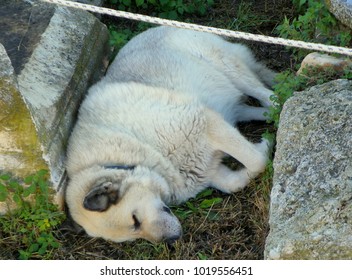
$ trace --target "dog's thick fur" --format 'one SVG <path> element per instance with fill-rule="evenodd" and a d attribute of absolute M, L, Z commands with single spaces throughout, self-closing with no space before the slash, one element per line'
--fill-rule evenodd
<path fill-rule="evenodd" d="M 70 138 L 67 159 L 67 169 L 70 181 L 67 187 L 65 197 L 71 216 L 89 234 L 118 242 L 142 238 L 155 242 L 176 240 L 181 236 L 181 224 L 166 205 L 182 202 L 194 196 L 209 185 L 228 193 L 236 192 L 244 187 L 266 167 L 268 145 L 266 141 L 254 145 L 246 140 L 233 125 L 238 121 L 265 120 L 263 114 L 270 103 L 269 97 L 272 92 L 266 87 L 273 84 L 274 73 L 256 61 L 250 51 L 242 45 L 230 43 L 215 35 L 165 27 L 157 27 L 149 30 L 132 39 L 119 53 L 104 78 L 90 89 L 86 98 L 81 106 L 77 123 Z M 224 155 L 231 155 L 244 165 L 243 170 L 233 171 L 220 163 Z M 259 100 L 263 107 L 254 107 L 244 104 L 245 96 L 251 96 Z"/>

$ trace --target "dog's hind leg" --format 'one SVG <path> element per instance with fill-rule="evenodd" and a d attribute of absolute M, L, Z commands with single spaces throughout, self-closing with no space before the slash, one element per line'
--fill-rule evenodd
<path fill-rule="evenodd" d="M 258 76 L 263 83 L 264 81 L 264 84 L 271 88 L 276 84 L 275 79 L 277 73 L 268 68 L 263 64 L 259 62 L 256 62 L 251 68 Z"/>
<path fill-rule="evenodd" d="M 234 171 L 222 164 L 220 164 L 211 178 L 211 182 L 210 182 L 213 187 L 223 192 L 227 193 L 231 193 L 239 191 L 243 189 L 249 182 L 251 178 L 249 176 L 246 168 L 236 171 Z"/>
<path fill-rule="evenodd" d="M 253 69 L 254 66 L 251 67 L 240 61 L 235 62 L 232 58 L 224 67 L 224 71 L 231 81 L 234 86 L 238 89 L 244 94 L 252 97 L 256 99 L 260 102 L 263 107 L 268 107 L 272 105 L 272 100 L 271 102 L 270 97 L 274 93 L 264 85 L 257 75 Z"/>
<path fill-rule="evenodd" d="M 248 80 L 248 84 L 245 84 L 245 82 L 241 88 L 241 89 L 245 94 L 246 95 L 256 98 L 260 103 L 263 107 L 269 107 L 273 105 L 273 103 L 270 98 L 273 94 L 273 92 L 263 86 L 264 87 L 255 87 L 251 88 L 250 80 Z"/>
<path fill-rule="evenodd" d="M 244 94 L 252 97 L 258 100 L 263 107 L 268 107 L 272 105 L 272 101 L 271 101 L 270 97 L 274 93 L 269 89 L 265 87 L 265 86 L 253 71 L 246 65 L 242 63 L 238 63 L 231 69 L 227 69 L 226 74 L 231 80 L 234 86 L 238 89 Z"/>
<path fill-rule="evenodd" d="M 267 140 L 263 140 L 261 143 L 253 144 L 243 137 L 238 130 L 225 121 L 221 116 L 211 110 L 207 110 L 206 113 L 208 126 L 207 127 L 207 136 L 209 144 L 214 151 L 221 151 L 233 157 L 243 164 L 245 168 L 239 171 L 229 174 L 225 177 L 233 181 L 229 183 L 233 186 L 227 191 L 233 191 L 233 189 L 238 189 L 243 187 L 243 184 L 247 184 L 249 179 L 255 177 L 264 170 L 268 159 L 269 144 Z M 226 189 L 230 186 L 223 183 L 225 179 L 220 178 L 226 174 L 224 170 L 221 166 L 219 169 L 220 173 L 213 176 L 213 183 L 218 184 L 219 189 Z"/>
<path fill-rule="evenodd" d="M 243 105 L 238 108 L 239 112 L 238 112 L 236 120 L 245 122 L 255 120 L 260 121 L 264 121 L 268 119 L 269 118 L 265 115 L 270 111 L 267 108 L 250 106 L 246 105 Z"/>
<path fill-rule="evenodd" d="M 269 69 L 263 64 L 261 62 L 257 62 L 251 51 L 245 46 L 228 42 L 224 40 L 214 40 L 213 45 L 216 52 L 213 51 L 213 56 L 209 55 L 208 58 L 215 66 L 229 78 L 234 86 L 246 95 L 258 99 L 263 107 L 268 107 L 273 104 L 269 97 L 274 93 L 264 85 L 268 85 L 270 87 L 274 85 L 275 72 Z"/>

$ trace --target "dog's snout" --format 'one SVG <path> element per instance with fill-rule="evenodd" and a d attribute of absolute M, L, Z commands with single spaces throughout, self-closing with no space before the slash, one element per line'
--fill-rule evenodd
<path fill-rule="evenodd" d="M 169 207 L 165 206 L 163 206 L 162 210 L 167 213 L 170 214 L 171 214 L 171 211 Z"/>

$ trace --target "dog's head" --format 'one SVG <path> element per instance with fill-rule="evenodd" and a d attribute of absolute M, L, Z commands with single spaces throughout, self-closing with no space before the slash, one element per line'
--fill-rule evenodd
<path fill-rule="evenodd" d="M 85 229 L 90 236 L 99 237 L 117 242 L 121 242 L 141 238 L 154 242 L 166 241 L 170 243 L 180 238 L 182 232 L 180 223 L 164 202 L 169 193 L 167 182 L 161 176 L 147 168 L 141 167 L 137 167 L 133 169 L 105 168 L 107 167 L 95 166 L 82 171 L 72 176 L 66 190 L 66 202 L 73 220 Z"/>

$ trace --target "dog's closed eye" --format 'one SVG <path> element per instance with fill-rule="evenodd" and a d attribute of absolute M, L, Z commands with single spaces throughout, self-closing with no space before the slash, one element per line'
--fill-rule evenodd
<path fill-rule="evenodd" d="M 137 230 L 140 228 L 141 224 L 141 223 L 138 219 L 134 213 L 132 216 L 134 223 L 134 229 Z"/>

